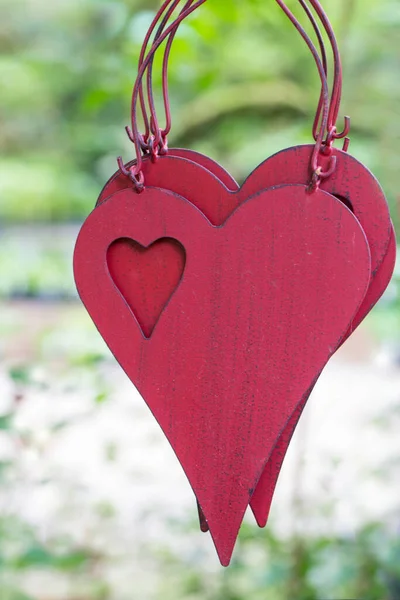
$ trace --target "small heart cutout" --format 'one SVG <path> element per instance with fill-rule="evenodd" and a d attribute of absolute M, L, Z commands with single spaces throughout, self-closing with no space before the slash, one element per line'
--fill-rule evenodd
<path fill-rule="evenodd" d="M 121 238 L 114 241 L 109 247 L 107 253 L 107 263 L 110 274 L 116 286 L 134 314 L 145 337 L 150 338 L 162 312 L 179 285 L 184 271 L 186 259 L 185 249 L 177 240 L 170 238 L 161 238 L 146 248 L 130 238 Z"/>

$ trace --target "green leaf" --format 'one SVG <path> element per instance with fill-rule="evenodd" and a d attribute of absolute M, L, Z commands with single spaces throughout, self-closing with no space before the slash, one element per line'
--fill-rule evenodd
<path fill-rule="evenodd" d="M 8 414 L 0 416 L 0 431 L 6 431 L 12 429 L 13 420 L 14 414 L 12 413 L 8 413 Z"/>

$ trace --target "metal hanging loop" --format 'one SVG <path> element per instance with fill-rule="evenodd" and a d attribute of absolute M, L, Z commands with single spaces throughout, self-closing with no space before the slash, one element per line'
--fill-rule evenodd
<path fill-rule="evenodd" d="M 145 96 L 142 79 L 140 84 L 139 95 L 141 111 L 145 128 L 145 134 L 138 133 L 141 149 L 144 154 L 149 154 L 154 162 L 159 155 L 165 155 L 168 149 L 168 144 L 165 132 L 158 127 L 157 118 L 153 96 L 152 73 L 154 53 L 147 69 L 147 94 L 150 111 L 150 118 L 147 112 Z M 162 33 L 171 16 L 181 0 L 166 0 L 162 5 L 152 22 L 146 35 L 141 49 L 138 66 L 139 70 L 142 66 L 151 36 L 162 16 L 162 20 L 154 37 L 154 42 L 158 39 Z M 164 105 L 166 106 L 167 122 L 167 128 L 170 127 L 170 114 L 167 82 L 166 81 L 167 73 L 164 72 L 163 81 Z M 131 142 L 135 144 L 135 137 L 132 128 L 126 125 L 125 130 Z M 169 48 L 171 45 L 176 31 L 179 25 L 177 25 L 175 31 L 172 32 L 169 39 Z M 185 6 L 190 6 L 194 0 L 192 0 Z"/>
<path fill-rule="evenodd" d="M 165 138 L 171 127 L 171 119 L 168 94 L 168 63 L 171 46 L 177 30 L 177 26 L 175 30 L 169 37 L 164 55 L 163 66 L 163 90 L 164 100 L 167 122 L 167 128 L 161 132 Z M 328 70 L 327 57 L 323 37 L 313 14 L 305 0 L 299 0 L 300 3 L 312 25 L 318 40 L 321 56 L 322 65 L 326 81 Z M 320 98 L 317 111 L 317 115 L 313 127 L 314 140 L 318 141 L 318 127 L 324 102 L 324 86 L 322 85 Z M 316 59 L 315 49 L 310 39 L 303 29 L 302 35 L 313 54 Z M 334 135 L 332 139 L 338 139 L 339 135 L 336 130 L 336 127 L 332 127 L 328 135 Z M 326 171 L 326 175 L 322 170 L 321 177 L 330 176 L 334 169 L 334 165 Z M 292 14 L 286 13 L 294 24 L 296 20 Z M 331 100 L 330 109 L 333 102 L 337 102 L 336 94 Z M 186 4 L 184 10 L 194 1 L 190 0 Z M 341 64 L 339 60 L 338 68 L 341 74 Z M 346 128 L 344 135 L 348 134 L 349 129 Z M 341 87 L 341 76 L 338 79 Z M 328 120 L 327 129 L 329 126 L 329 118 Z M 153 67 L 151 63 L 149 70 Z M 325 140 L 324 147 L 328 141 Z M 152 81 L 150 76 L 148 81 Z M 283 4 L 279 5 L 283 8 Z M 332 30 L 333 38 L 334 34 Z"/>
<path fill-rule="evenodd" d="M 142 168 L 142 148 L 141 141 L 142 137 L 138 129 L 136 116 L 138 99 L 143 76 L 154 55 L 157 50 L 174 29 L 179 24 L 196 9 L 206 2 L 206 0 L 197 0 L 197 2 L 181 13 L 177 18 L 163 33 L 154 43 L 149 53 L 143 61 L 138 73 L 133 92 L 131 108 L 132 126 L 130 131 L 133 143 L 135 147 L 136 159 L 136 163 L 127 169 L 124 165 L 121 157 L 118 158 L 118 164 L 121 171 L 131 179 L 134 184 L 136 191 L 141 192 L 144 188 L 144 184 Z"/>
<path fill-rule="evenodd" d="M 142 83 L 139 91 L 141 110 L 145 127 L 145 132 L 143 139 L 142 147 L 145 152 L 149 151 L 148 140 L 153 136 L 153 142 L 152 147 L 157 148 L 161 154 L 165 154 L 168 148 L 167 141 L 167 136 L 171 128 L 171 114 L 170 110 L 167 78 L 168 74 L 168 63 L 171 47 L 179 24 L 177 24 L 175 30 L 171 32 L 168 42 L 164 57 L 163 72 L 163 97 L 166 116 L 166 125 L 164 129 L 159 128 L 153 93 L 153 88 L 152 79 L 154 54 L 147 69 L 147 98 L 150 111 L 150 118 L 148 116 L 143 85 Z M 181 0 L 166 0 L 163 4 L 153 20 L 147 33 L 142 47 L 139 59 L 139 70 L 143 62 L 149 44 L 150 38 L 162 16 L 162 20 L 154 36 L 153 44 L 159 38 L 171 17 Z M 132 130 L 127 127 L 126 130 L 131 141 L 133 141 L 133 137 Z M 194 0 L 188 0 L 182 12 L 193 4 Z"/>
<path fill-rule="evenodd" d="M 168 71 L 170 52 L 178 27 L 178 25 L 169 37 L 164 54 L 163 60 L 162 79 L 164 104 L 166 123 L 166 127 L 160 131 L 163 145 L 167 143 L 167 137 L 171 129 L 171 116 L 168 87 Z M 319 45 L 323 67 L 326 75 L 328 68 L 326 51 L 323 38 L 314 15 L 304 0 L 299 0 L 300 3 L 311 23 L 317 37 Z M 152 73 L 153 61 L 151 61 L 148 70 L 147 86 L 149 95 L 149 105 L 154 124 L 154 128 L 152 127 L 153 134 L 155 135 L 158 127 L 152 91 Z M 321 92 L 317 113 L 313 128 L 314 139 L 317 140 L 318 135 L 317 128 L 319 123 L 323 101 Z M 164 18 L 155 36 L 156 40 L 161 34 L 163 29 L 172 11 L 177 6 L 175 1 L 170 10 Z M 188 0 L 185 5 L 183 11 L 192 4 L 194 0 Z"/>
<path fill-rule="evenodd" d="M 153 20 L 147 32 L 140 52 L 138 68 L 140 69 L 144 59 L 150 39 L 159 21 L 168 7 L 168 6 L 172 4 L 172 6 L 164 17 L 166 24 L 180 0 L 165 0 Z M 141 81 L 139 93 L 141 109 L 145 127 L 145 132 L 143 136 L 143 142 L 146 144 L 150 135 L 150 125 L 146 107 L 143 85 Z"/>
<path fill-rule="evenodd" d="M 162 76 L 162 82 L 163 100 L 166 124 L 163 130 L 159 126 L 154 99 L 153 88 L 153 73 L 154 55 L 150 62 L 147 71 L 147 89 L 148 103 L 151 115 L 150 120 L 150 125 L 152 132 L 155 137 L 155 141 L 161 152 L 166 153 L 168 148 L 167 141 L 167 137 L 170 131 L 172 123 L 169 98 L 168 79 L 168 70 L 170 54 L 173 42 L 179 27 L 179 22 L 174 28 L 168 37 L 163 59 Z M 153 41 L 156 41 L 161 36 L 170 16 L 181 0 L 174 2 L 160 24 Z M 193 4 L 194 0 L 188 0 L 179 14 L 183 13 Z"/>
<path fill-rule="evenodd" d="M 152 137 L 152 133 L 155 129 L 157 122 L 152 92 L 152 80 L 151 71 L 155 52 L 169 35 L 170 37 L 164 58 L 163 69 L 163 89 L 164 97 L 168 99 L 167 72 L 170 49 L 179 24 L 207 0 L 198 0 L 194 5 L 192 0 L 188 1 L 177 19 L 161 34 L 162 29 L 178 2 L 170 0 L 164 3 L 158 14 L 159 18 L 163 13 L 162 9 L 170 5 L 169 10 L 158 30 L 159 36 L 154 40 L 152 48 L 146 57 L 142 59 L 132 98 L 132 129 L 127 128 L 128 134 L 135 146 L 137 161 L 129 170 L 123 167 L 130 177 L 138 190 L 143 189 L 144 182 L 141 174 L 142 158 L 141 151 L 152 149 L 154 161 L 157 157 L 157 148 L 160 140 L 156 136 Z M 316 49 L 308 35 L 282 0 L 276 0 L 279 5 L 297 29 L 309 47 L 317 66 L 321 81 L 322 88 L 320 101 L 322 117 L 322 122 L 311 161 L 312 178 L 319 180 L 328 177 L 334 172 L 336 165 L 336 157 L 332 157 L 326 171 L 318 164 L 320 152 L 324 142 L 324 133 L 328 126 L 330 115 L 329 91 L 326 74 L 327 66 L 325 48 L 317 25 L 307 6 L 306 10 L 307 16 L 311 15 L 311 22 L 318 35 L 322 57 L 322 61 Z M 149 132 L 143 137 L 138 131 L 136 117 L 136 107 L 138 98 L 143 93 L 142 78 L 147 68 L 148 70 L 149 95 L 152 114 L 150 120 L 147 119 Z M 145 52 L 151 33 L 146 36 L 146 43 L 142 49 L 141 58 Z M 119 159 L 119 167 L 123 166 L 122 159 Z M 167 127 L 170 126 L 170 116 L 167 120 Z M 156 25 L 156 20 L 153 20 L 153 31 Z M 338 102 L 335 95 L 335 107 Z M 299 0 L 304 8 L 305 3 Z M 332 135 L 336 135 L 332 128 Z M 165 147 L 161 150 L 165 153 Z"/>
<path fill-rule="evenodd" d="M 333 54 L 334 68 L 334 73 L 332 93 L 331 97 L 328 122 L 326 131 L 328 136 L 333 136 L 332 141 L 345 138 L 349 135 L 351 126 L 350 117 L 344 116 L 344 129 L 339 133 L 336 128 L 337 121 L 341 103 L 343 76 L 343 72 L 341 58 L 339 48 L 333 28 L 319 0 L 309 0 L 320 20 L 329 39 Z M 319 123 L 320 113 L 320 107 L 316 117 L 316 123 Z M 346 148 L 348 147 L 348 142 L 345 142 Z M 303 4 L 304 0 L 298 0 Z"/>
<path fill-rule="evenodd" d="M 320 101 L 322 105 L 321 109 L 322 119 L 320 130 L 319 130 L 315 146 L 312 154 L 310 167 L 311 173 L 311 179 L 309 187 L 309 191 L 314 191 L 318 186 L 321 179 L 328 178 L 334 173 L 336 166 L 336 157 L 331 155 L 328 167 L 325 171 L 319 164 L 320 155 L 324 140 L 325 131 L 328 125 L 329 117 L 329 89 L 324 67 L 318 52 L 308 35 L 290 10 L 282 0 L 275 0 L 279 5 L 293 24 L 303 38 L 310 50 L 316 63 L 321 82 L 322 89 Z"/>

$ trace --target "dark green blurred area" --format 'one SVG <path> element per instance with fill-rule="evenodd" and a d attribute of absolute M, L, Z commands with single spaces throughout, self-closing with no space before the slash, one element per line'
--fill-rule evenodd
<path fill-rule="evenodd" d="M 50 221 L 83 218 L 93 206 L 101 187 L 116 168 L 115 157 L 122 154 L 127 160 L 133 158 L 133 148 L 126 138 L 124 128 L 129 121 L 131 91 L 134 80 L 139 49 L 148 25 L 159 3 L 150 1 L 57 0 L 51 3 L 44 0 L 4 0 L 0 27 L 1 45 L 0 71 L 3 83 L 0 104 L 1 117 L 0 214 L 2 221 Z M 274 0 L 210 0 L 182 25 L 174 45 L 170 76 L 174 126 L 170 139 L 170 145 L 191 147 L 208 153 L 220 161 L 240 179 L 270 154 L 291 145 L 311 141 L 311 126 L 319 92 L 317 72 L 309 50 Z M 400 5 L 397 0 L 325 0 L 324 5 L 335 27 L 343 55 L 345 81 L 342 114 L 350 114 L 353 123 L 351 152 L 368 166 L 380 180 L 393 207 L 398 193 L 398 142 L 400 135 L 399 23 Z M 288 5 L 307 23 L 294 0 Z M 159 69 L 156 69 L 155 90 L 160 91 Z"/>
<path fill-rule="evenodd" d="M 149 0 L 0 0 L 0 119 L 0 298 L 68 299 L 75 294 L 71 271 L 71 252 L 78 225 L 93 208 L 101 188 L 116 169 L 116 156 L 122 154 L 126 162 L 135 156 L 124 130 L 130 119 L 130 103 L 140 47 L 149 24 L 160 3 Z M 13 509 L 14 487 L 28 467 L 18 459 L 0 458 L 0 484 L 11 504 L 0 519 L 0 600 L 351 600 L 400 600 L 400 552 L 397 513 L 384 523 L 370 523 L 350 533 L 283 539 L 272 528 L 262 531 L 245 524 L 231 569 L 222 571 L 198 551 L 177 550 L 151 541 L 140 550 L 140 568 L 149 582 L 158 575 L 151 592 L 137 594 L 135 579 L 128 575 L 125 587 L 112 576 L 118 552 L 95 543 L 78 544 L 72 535 L 60 538 L 52 531 L 38 531 Z M 261 160 L 286 147 L 312 141 L 311 129 L 321 87 L 310 52 L 274 0 L 210 0 L 181 26 L 172 51 L 170 82 L 173 123 L 169 146 L 189 147 L 211 155 L 242 181 Z M 341 116 L 352 116 L 351 153 L 366 164 L 379 179 L 387 195 L 395 224 L 399 232 L 400 48 L 400 0 L 324 0 L 323 4 L 334 25 L 343 55 L 344 83 Z M 96 333 L 74 313 L 59 332 L 57 307 L 34 340 L 28 354 L 10 366 L 8 355 L 3 356 L 3 339 L 21 335 L 21 325 L 1 305 L 0 396 L 4 395 L 2 377 L 11 383 L 12 408 L 0 414 L 0 443 L 16 443 L 24 460 L 34 446 L 35 435 L 18 424 L 21 397 L 39 389 L 52 401 L 52 386 L 59 373 L 48 370 L 39 386 L 36 371 L 56 357 L 65 372 L 77 374 L 77 389 L 89 380 L 95 397 L 93 412 L 111 395 L 99 373 L 108 359 L 91 342 Z M 395 283 L 372 318 L 378 338 L 398 343 L 400 332 L 399 291 Z M 51 574 L 51 583 L 32 593 L 31 573 Z M 95 526 L 107 528 L 112 520 L 113 507 L 101 506 Z M 198 539 L 197 523 L 174 525 L 190 539 Z M 155 89 L 160 110 L 160 59 L 155 64 Z M 55 440 L 69 424 L 61 422 L 47 434 Z M 305 24 L 306 20 L 296 0 L 287 3 Z M 57 352 L 68 345 L 69 333 L 73 342 L 61 359 Z M 58 579 L 68 581 L 68 591 L 57 586 Z M 14 313 L 30 313 L 25 304 Z M 398 424 L 399 409 L 391 421 Z M 126 595 L 114 592 L 124 587 Z"/>

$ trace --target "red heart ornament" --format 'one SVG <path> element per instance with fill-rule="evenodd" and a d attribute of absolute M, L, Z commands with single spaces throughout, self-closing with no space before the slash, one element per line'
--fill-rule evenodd
<path fill-rule="evenodd" d="M 119 362 L 148 404 L 171 444 L 184 469 L 205 515 L 222 564 L 229 564 L 238 531 L 251 495 L 276 442 L 305 392 L 309 389 L 343 337 L 365 295 L 370 280 L 370 254 L 364 232 L 351 212 L 332 196 L 321 191 L 309 194 L 304 186 L 285 186 L 261 192 L 244 202 L 222 226 L 215 227 L 188 200 L 165 190 L 147 188 L 141 195 L 127 189 L 114 195 L 94 210 L 84 224 L 77 240 L 74 258 L 74 273 L 79 294 L 94 322 Z M 134 314 L 112 279 L 107 262 L 107 250 L 118 239 L 130 239 L 146 248 L 165 238 L 177 240 L 185 249 L 186 263 L 180 284 L 164 309 L 149 340 L 145 337 Z"/>
<path fill-rule="evenodd" d="M 376 179 L 361 163 L 346 153 L 334 150 L 338 163 L 338 167 L 334 175 L 322 183 L 325 190 L 335 194 L 347 204 L 351 206 L 366 232 L 371 251 L 374 274 L 364 301 L 357 314 L 346 337 L 357 327 L 377 302 L 386 288 L 391 278 L 395 263 L 396 245 L 393 227 L 391 224 L 385 197 Z M 300 146 L 285 150 L 273 156 L 260 165 L 248 178 L 239 194 L 218 195 L 219 202 L 212 203 L 213 194 L 204 194 L 203 190 L 209 188 L 208 182 L 212 179 L 196 174 L 196 165 L 184 165 L 180 160 L 165 162 L 169 158 L 162 158 L 158 165 L 145 164 L 146 181 L 151 185 L 170 186 L 207 213 L 212 222 L 218 224 L 237 204 L 247 191 L 252 194 L 259 187 L 274 185 L 282 181 L 286 183 L 306 182 L 309 178 L 309 166 L 314 146 Z M 298 408 L 272 455 L 266 471 L 257 487 L 251 504 L 260 527 L 266 524 L 273 492 L 290 440 L 308 398 L 308 394 Z M 235 190 L 235 180 L 227 181 L 226 172 L 217 163 L 197 153 L 180 149 L 171 151 L 173 156 L 192 158 L 213 172 L 217 177 L 220 173 L 231 190 Z M 115 189 L 123 189 L 130 184 L 129 179 L 118 172 L 104 188 L 99 201 Z M 201 185 L 190 185 L 200 180 L 206 182 Z M 390 239 L 390 248 L 385 252 L 389 239 L 388 230 Z M 181 177 L 186 171 L 187 176 Z"/>

